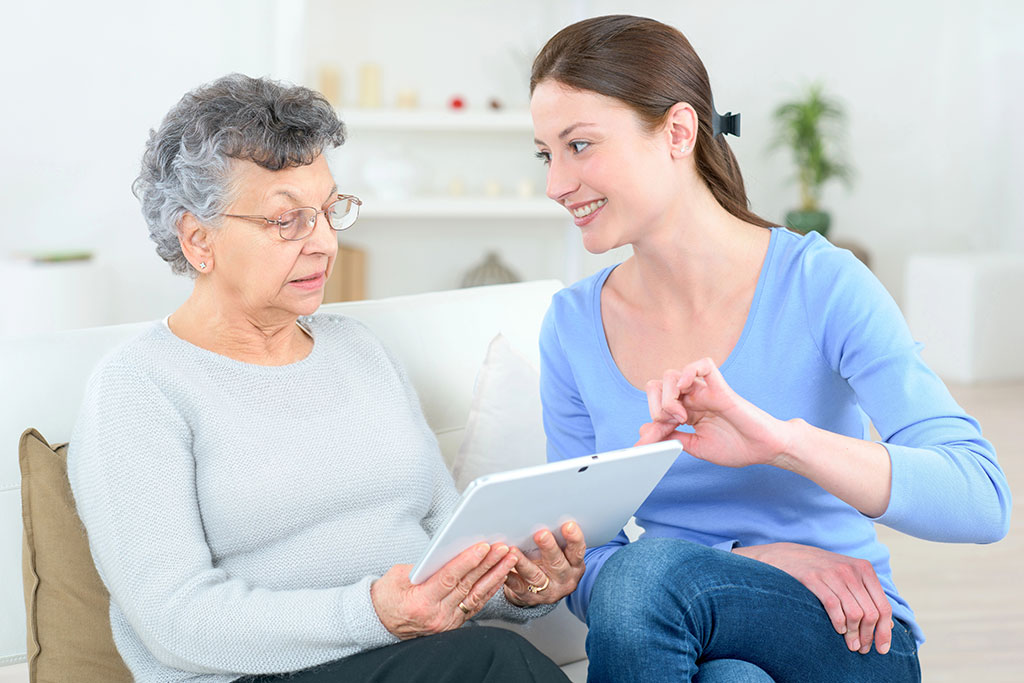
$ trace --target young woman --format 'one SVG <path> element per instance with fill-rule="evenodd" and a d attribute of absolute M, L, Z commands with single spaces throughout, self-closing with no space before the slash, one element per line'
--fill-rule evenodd
<path fill-rule="evenodd" d="M 715 112 L 706 69 L 682 33 L 657 21 L 627 16 L 606 16 L 578 22 L 555 35 L 536 57 L 530 84 L 538 155 L 549 165 L 547 194 L 572 214 L 588 250 L 597 254 L 629 243 L 634 256 L 556 294 L 543 327 L 541 387 L 550 460 L 634 444 L 675 437 L 686 451 L 635 516 L 646 534 L 631 544 L 624 534 L 608 545 L 587 550 L 585 574 L 568 604 L 589 626 L 590 681 L 666 681 L 699 680 L 919 681 L 917 647 L 923 635 L 892 581 L 888 551 L 875 537 L 875 522 L 933 541 L 994 542 L 1008 530 L 1010 493 L 992 447 L 923 361 L 896 304 L 864 265 L 816 234 L 798 235 L 749 212 L 741 174 L 723 134 L 739 128 Z M 868 418 L 883 436 L 880 443 L 868 441 Z"/>

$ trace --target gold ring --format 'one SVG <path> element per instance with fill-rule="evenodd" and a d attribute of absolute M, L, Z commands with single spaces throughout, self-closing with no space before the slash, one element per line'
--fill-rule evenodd
<path fill-rule="evenodd" d="M 531 584 L 527 586 L 528 590 L 533 593 L 539 593 L 547 589 L 550 583 L 550 577 L 545 576 L 545 581 L 543 585 L 538 587 Z"/>
<path fill-rule="evenodd" d="M 465 614 L 467 615 L 472 611 L 463 603 L 465 602 L 460 601 L 458 604 L 458 608 Z"/>

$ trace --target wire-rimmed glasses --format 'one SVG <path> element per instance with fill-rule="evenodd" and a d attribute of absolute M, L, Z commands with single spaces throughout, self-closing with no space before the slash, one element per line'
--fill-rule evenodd
<path fill-rule="evenodd" d="M 285 211 L 276 220 L 260 215 L 219 214 L 226 217 L 263 221 L 268 224 L 277 225 L 281 238 L 287 241 L 298 241 L 307 237 L 314 231 L 319 214 L 324 214 L 331 229 L 338 232 L 348 229 L 356 221 L 362 201 L 354 195 L 338 194 L 336 198 L 321 211 L 311 207 L 302 207 Z"/>

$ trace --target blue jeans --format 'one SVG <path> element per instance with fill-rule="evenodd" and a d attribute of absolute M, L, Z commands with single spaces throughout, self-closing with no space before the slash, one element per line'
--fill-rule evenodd
<path fill-rule="evenodd" d="M 813 683 L 908 683 L 921 681 L 916 642 L 902 622 L 894 621 L 890 653 L 881 656 L 874 649 L 866 655 L 848 651 L 844 638 L 836 632 L 818 598 L 789 574 L 752 559 L 676 539 L 643 538 L 616 551 L 602 567 L 593 587 L 588 612 L 589 683 L 665 682 L 762 681 Z"/>

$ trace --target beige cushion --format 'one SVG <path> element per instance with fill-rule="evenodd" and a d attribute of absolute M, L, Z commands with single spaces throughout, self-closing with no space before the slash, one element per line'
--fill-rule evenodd
<path fill-rule="evenodd" d="M 28 661 L 32 683 L 61 683 L 72 680 L 83 683 L 130 683 L 132 679 L 113 643 L 109 620 L 109 597 L 94 567 L 85 532 L 77 515 L 67 478 L 66 463 L 67 444 L 52 446 L 33 428 L 22 433 L 19 447 L 23 524 L 23 574 L 27 621 Z"/>

